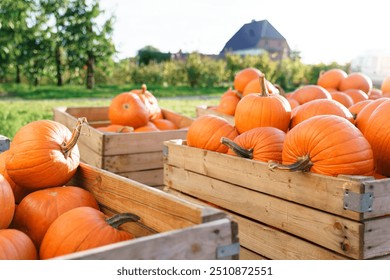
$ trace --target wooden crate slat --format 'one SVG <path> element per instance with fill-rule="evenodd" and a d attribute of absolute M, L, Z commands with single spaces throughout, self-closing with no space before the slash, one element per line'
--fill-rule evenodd
<path fill-rule="evenodd" d="M 118 155 L 112 156 L 108 156 L 104 157 L 103 164 L 103 169 L 108 170 L 112 172 L 117 173 L 132 171 L 140 171 L 150 169 L 163 169 L 163 159 L 162 150 L 154 152 L 149 152 L 133 154 Z"/>
<path fill-rule="evenodd" d="M 373 257 L 389 255 L 390 249 L 390 216 L 385 216 L 381 218 L 370 220 L 364 222 L 364 248 L 363 257 L 366 259 L 373 258 Z"/>
<path fill-rule="evenodd" d="M 360 258 L 362 254 L 359 237 L 360 234 L 363 230 L 363 225 L 357 222 L 312 208 L 301 205 L 262 193 L 252 191 L 248 189 L 196 173 L 172 166 L 166 165 L 165 176 L 165 185 L 173 188 L 179 191 L 212 203 L 231 211 L 280 229 L 286 231 L 334 251 L 352 258 Z"/>
<path fill-rule="evenodd" d="M 137 181 L 141 183 L 149 186 L 154 187 L 162 186 L 164 177 L 163 172 L 164 172 L 162 167 L 158 169 L 154 169 L 137 171 L 123 172 L 118 172 L 117 174 L 130 179 Z"/>

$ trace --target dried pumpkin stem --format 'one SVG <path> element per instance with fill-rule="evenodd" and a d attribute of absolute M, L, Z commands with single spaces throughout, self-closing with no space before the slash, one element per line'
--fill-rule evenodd
<path fill-rule="evenodd" d="M 77 142 L 81 132 L 81 129 L 82 125 L 87 124 L 87 119 L 84 117 L 80 117 L 82 118 L 78 118 L 77 122 L 73 130 L 71 139 L 67 142 L 63 142 L 62 145 L 62 151 L 66 159 L 67 158 L 68 158 L 72 150 L 75 146 Z"/>
<path fill-rule="evenodd" d="M 269 96 L 269 94 L 266 84 L 265 80 L 265 76 L 264 74 L 260 74 L 260 77 L 259 75 L 261 89 L 262 91 L 261 96 Z"/>
<path fill-rule="evenodd" d="M 118 213 L 106 219 L 106 222 L 111 226 L 117 229 L 119 228 L 119 226 L 125 223 L 130 222 L 136 222 L 140 220 L 140 217 L 134 214 L 130 213 Z"/>
<path fill-rule="evenodd" d="M 303 171 L 307 172 L 310 171 L 310 170 L 313 165 L 308 155 L 305 155 L 305 156 L 298 158 L 298 160 L 294 163 L 287 165 L 282 164 L 278 163 L 272 162 L 269 163 L 269 168 L 272 169 L 277 169 L 291 171 Z"/>
<path fill-rule="evenodd" d="M 223 145 L 225 145 L 235 153 L 236 155 L 244 158 L 253 159 L 253 148 L 249 149 L 246 149 L 240 146 L 236 143 L 230 139 L 225 137 L 222 137 L 220 141 Z"/>

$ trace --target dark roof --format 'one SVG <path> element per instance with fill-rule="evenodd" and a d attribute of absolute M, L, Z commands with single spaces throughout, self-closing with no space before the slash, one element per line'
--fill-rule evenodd
<path fill-rule="evenodd" d="M 241 50 L 245 49 L 256 48 L 259 42 L 263 38 L 275 39 L 286 40 L 267 20 L 263 20 L 259 21 L 252 20 L 252 22 L 243 25 L 225 45 L 221 52 L 222 54 L 226 50 L 230 51 Z"/>

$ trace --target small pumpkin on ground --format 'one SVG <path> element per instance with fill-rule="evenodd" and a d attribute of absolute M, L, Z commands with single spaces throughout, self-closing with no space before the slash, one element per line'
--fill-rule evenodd
<path fill-rule="evenodd" d="M 66 212 L 59 216 L 49 227 L 42 241 L 39 253 L 41 259 L 47 259 L 57 257 L 63 255 L 111 244 L 122 241 L 133 239 L 134 235 L 117 227 L 126 222 L 134 222 L 140 219 L 138 216 L 128 213 L 118 214 L 109 218 L 102 212 L 91 207 L 77 207 Z"/>

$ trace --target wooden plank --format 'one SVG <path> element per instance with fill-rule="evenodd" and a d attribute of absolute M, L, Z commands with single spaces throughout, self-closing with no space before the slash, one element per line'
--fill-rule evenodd
<path fill-rule="evenodd" d="M 377 219 L 369 220 L 364 222 L 364 242 L 363 258 L 367 259 L 380 256 L 385 256 L 390 254 L 390 216 L 386 216 Z"/>
<path fill-rule="evenodd" d="M 268 259 L 256 253 L 241 246 L 240 249 L 240 254 L 239 259 L 242 260 L 268 260 Z"/>
<path fill-rule="evenodd" d="M 372 193 L 373 197 L 373 203 L 371 212 L 365 212 L 363 215 L 364 219 L 372 218 L 374 217 L 388 215 L 390 212 L 390 179 L 382 179 L 378 180 L 368 180 L 363 182 L 364 187 L 365 189 L 365 193 Z"/>
<path fill-rule="evenodd" d="M 234 125 L 235 123 L 234 116 L 232 116 L 218 112 L 210 108 L 212 107 L 203 104 L 196 107 L 196 115 L 197 117 L 205 115 L 215 115 L 221 117 L 225 119 L 230 123 Z"/>
<path fill-rule="evenodd" d="M 115 212 L 127 212 L 131 208 L 131 212 L 141 217 L 141 222 L 146 226 L 158 232 L 162 232 L 186 227 L 221 217 L 221 213 L 212 209 L 206 209 L 197 205 L 189 203 L 179 198 L 173 197 L 159 190 L 101 169 L 96 168 L 87 164 L 81 163 L 76 174 L 70 183 L 74 185 L 83 187 L 90 191 L 101 205 Z"/>
<path fill-rule="evenodd" d="M 98 259 L 121 260 L 125 259 L 154 260 L 178 260 L 189 259 L 193 260 L 202 259 L 216 259 L 216 248 L 223 246 L 232 244 L 231 221 L 225 218 L 203 224 L 197 225 L 179 230 L 174 230 L 156 235 L 152 235 L 131 240 L 108 245 L 82 252 L 70 254 L 57 259 L 85 259 L 94 260 Z M 221 259 L 231 259 L 231 256 Z M 237 256 L 232 257 L 237 259 Z"/>
<path fill-rule="evenodd" d="M 94 122 L 105 121 L 109 120 L 109 116 L 108 111 L 109 107 L 107 106 L 100 106 L 98 107 L 67 107 L 65 110 L 68 114 L 76 118 L 76 119 L 80 117 L 86 117 L 89 123 L 90 122 Z"/>
<path fill-rule="evenodd" d="M 179 167 L 214 178 L 242 186 L 256 191 L 265 193 L 335 214 L 356 220 L 363 220 L 363 214 L 348 209 L 344 209 L 344 191 L 348 189 L 351 192 L 360 193 L 364 193 L 365 189 L 362 182 L 317 174 L 304 172 L 289 172 L 277 170 L 270 170 L 267 163 L 237 157 L 187 146 L 183 140 L 171 140 L 165 142 L 166 150 L 166 163 L 170 165 Z M 377 213 L 375 209 L 370 216 L 382 216 L 382 212 Z"/>
<path fill-rule="evenodd" d="M 262 193 L 236 185 L 199 174 L 169 165 L 165 165 L 165 185 L 173 188 L 179 191 L 212 203 L 230 211 L 261 222 L 268 225 L 290 233 L 351 258 L 360 258 L 362 254 L 361 249 L 363 240 L 361 240 L 363 225 L 357 222 L 312 208 Z"/>
<path fill-rule="evenodd" d="M 156 152 L 149 152 L 133 154 L 118 155 L 112 156 L 105 156 L 103 159 L 103 169 L 108 170 L 115 173 L 127 172 L 132 171 L 139 171 L 153 169 L 163 169 L 163 155 L 161 150 Z"/>
<path fill-rule="evenodd" d="M 163 167 L 158 169 L 154 169 L 137 171 L 125 172 L 121 172 L 117 173 L 117 174 L 130 179 L 137 181 L 141 183 L 152 187 L 161 186 L 164 184 L 164 171 Z"/>

